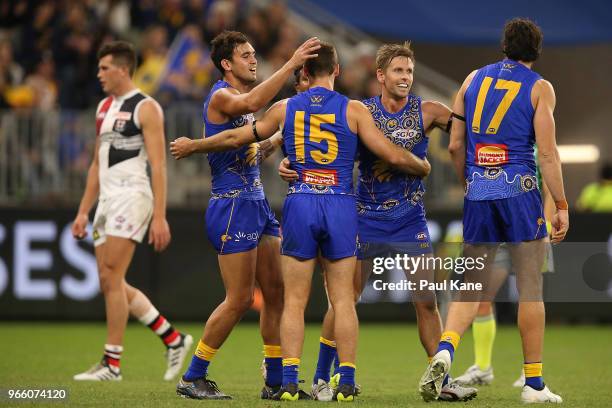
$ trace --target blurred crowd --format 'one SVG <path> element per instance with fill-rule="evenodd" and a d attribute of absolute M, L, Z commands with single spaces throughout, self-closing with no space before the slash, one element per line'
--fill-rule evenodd
<path fill-rule="evenodd" d="M 286 3 L 280 0 L 271 1 L 265 6 L 255 7 L 245 0 L 62 0 L 53 1 L 17 0 L 2 3 L 0 9 L 0 109 L 21 108 L 35 108 L 46 111 L 58 108 L 79 110 L 94 107 L 103 95 L 96 77 L 97 64 L 96 53 L 102 43 L 114 39 L 123 39 L 133 42 L 139 52 L 139 66 L 135 76 L 136 83 L 146 92 L 156 96 L 165 107 L 176 100 L 201 102 L 210 86 L 219 76 L 205 53 L 202 59 L 187 53 L 180 70 L 169 70 L 172 60 L 171 48 L 178 36 L 185 35 L 206 49 L 212 38 L 225 29 L 234 29 L 246 33 L 257 52 L 259 64 L 259 79 L 266 78 L 286 61 L 306 36 L 288 16 Z M 367 96 L 378 92 L 378 85 L 374 78 L 374 46 L 363 45 L 357 48 L 354 60 L 344 64 L 338 88 L 353 97 Z M 280 96 L 288 96 L 292 89 L 288 87 Z"/>

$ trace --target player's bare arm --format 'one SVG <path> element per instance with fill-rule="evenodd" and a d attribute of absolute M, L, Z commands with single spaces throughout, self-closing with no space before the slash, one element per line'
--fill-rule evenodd
<path fill-rule="evenodd" d="M 154 197 L 154 202 L 153 215 L 149 232 L 149 244 L 153 244 L 155 251 L 163 251 L 168 245 L 171 238 L 169 226 L 166 219 L 166 198 L 167 192 L 165 142 L 163 119 L 163 112 L 160 106 L 151 99 L 142 103 L 139 112 L 139 118 L 141 125 L 146 150 L 151 169 L 152 188 Z"/>
<path fill-rule="evenodd" d="M 261 160 L 264 160 L 273 154 L 283 143 L 283 137 L 281 132 L 277 131 L 273 136 L 268 139 L 262 141 L 258 143 L 258 150 L 261 155 Z"/>
<path fill-rule="evenodd" d="M 259 141 L 265 140 L 273 136 L 283 124 L 286 104 L 286 99 L 276 103 L 268 110 L 262 118 L 252 125 L 248 125 L 233 129 L 229 129 L 207 138 L 194 140 L 184 137 L 179 138 L 170 143 L 170 150 L 173 157 L 178 160 L 196 153 L 218 152 L 236 149 L 244 145 Z"/>
<path fill-rule="evenodd" d="M 211 99 L 208 111 L 209 118 L 214 122 L 221 123 L 225 122 L 230 118 L 238 116 L 243 114 L 256 112 L 265 107 L 281 89 L 288 79 L 293 76 L 294 71 L 305 63 L 306 60 L 317 57 L 316 50 L 320 49 L 320 40 L 316 37 L 312 37 L 303 43 L 294 53 L 291 59 L 270 77 L 247 93 L 241 93 L 237 90 L 233 88 L 224 88 L 215 93 Z M 240 54 L 239 58 L 249 58 L 251 55 Z"/>
<path fill-rule="evenodd" d="M 88 221 L 89 213 L 99 194 L 99 172 L 98 153 L 100 142 L 100 137 L 97 135 L 94 151 L 94 155 L 88 171 L 85 189 L 75 218 L 72 225 L 71 230 L 73 236 L 78 239 L 82 239 L 86 237 L 87 233 L 86 228 Z"/>
<path fill-rule="evenodd" d="M 373 153 L 384 160 L 397 169 L 405 173 L 424 177 L 428 175 L 431 169 L 429 162 L 425 159 L 421 159 L 407 150 L 395 145 L 385 137 L 381 131 L 377 128 L 373 119 L 367 107 L 361 101 L 350 100 L 347 110 L 347 114 L 349 126 L 356 126 L 352 130 L 357 133 L 367 148 Z"/>
<path fill-rule="evenodd" d="M 551 242 L 556 243 L 564 239 L 569 227 L 568 207 L 564 190 L 560 158 L 556 145 L 554 111 L 556 100 L 554 89 L 548 81 L 541 79 L 534 86 L 532 90 L 532 101 L 535 110 L 534 119 L 534 127 L 538 152 L 538 159 L 543 179 L 546 184 L 555 203 L 556 211 L 551 221 L 553 229 L 551 236 Z"/>
<path fill-rule="evenodd" d="M 452 112 L 450 108 L 441 102 L 435 101 L 423 101 L 421 106 L 423 117 L 423 127 L 426 132 L 434 128 L 438 128 L 445 131 L 448 131 L 447 127 L 451 119 Z"/>
<path fill-rule="evenodd" d="M 461 183 L 465 188 L 465 178 L 464 174 L 465 170 L 466 150 L 466 133 L 465 114 L 464 95 L 466 90 L 470 84 L 477 71 L 473 71 L 464 81 L 456 97 L 453 107 L 453 118 L 450 133 L 450 139 L 448 148 L 455 171 Z"/>

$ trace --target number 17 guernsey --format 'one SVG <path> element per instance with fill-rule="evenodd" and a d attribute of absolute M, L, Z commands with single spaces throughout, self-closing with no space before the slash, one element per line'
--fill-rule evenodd
<path fill-rule="evenodd" d="M 467 137 L 466 164 L 465 170 L 466 184 L 466 199 L 477 201 L 510 198 L 537 188 L 536 167 L 534 156 L 535 134 L 533 125 L 534 109 L 531 102 L 531 92 L 534 84 L 542 77 L 525 66 L 513 60 L 505 60 L 486 66 L 477 71 L 464 96 Z"/>

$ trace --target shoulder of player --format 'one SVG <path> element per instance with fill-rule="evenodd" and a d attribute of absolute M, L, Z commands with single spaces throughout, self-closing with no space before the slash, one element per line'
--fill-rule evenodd
<path fill-rule="evenodd" d="M 285 98 L 274 103 L 272 105 L 269 109 L 269 110 L 276 109 L 286 108 L 286 106 L 289 100 L 289 98 Z"/>
<path fill-rule="evenodd" d="M 537 106 L 539 101 L 543 98 L 548 101 L 552 103 L 552 106 L 554 106 L 556 98 L 554 89 L 552 84 L 548 81 L 544 79 L 538 79 L 534 84 L 531 91 L 531 98 L 532 104 L 534 108 Z"/>
<path fill-rule="evenodd" d="M 236 89 L 231 87 L 225 87 L 217 90 L 212 96 L 210 100 L 210 104 L 224 103 L 226 101 L 231 98 L 237 97 L 242 94 Z"/>
<path fill-rule="evenodd" d="M 353 115 L 354 114 L 359 115 L 365 113 L 363 112 L 368 112 L 369 114 L 369 110 L 366 105 L 362 101 L 358 100 L 350 99 L 347 106 L 347 114 Z"/>
<path fill-rule="evenodd" d="M 462 85 L 462 89 L 464 92 L 471 83 L 476 74 L 477 74 L 478 70 L 473 70 L 465 79 Z"/>
<path fill-rule="evenodd" d="M 151 97 L 145 94 L 146 98 L 142 100 L 139 104 L 138 111 L 138 118 L 141 124 L 154 118 L 159 117 L 163 118 L 163 110 L 157 101 Z"/>
<path fill-rule="evenodd" d="M 432 101 L 428 100 L 426 101 L 422 101 L 421 106 L 422 112 L 425 114 L 430 114 L 436 117 L 443 116 L 448 116 L 451 112 L 450 108 L 444 104 L 438 101 Z"/>
<path fill-rule="evenodd" d="M 532 89 L 532 92 L 543 93 L 549 93 L 554 94 L 554 88 L 552 84 L 547 80 L 542 78 L 539 78 L 535 83 Z"/>

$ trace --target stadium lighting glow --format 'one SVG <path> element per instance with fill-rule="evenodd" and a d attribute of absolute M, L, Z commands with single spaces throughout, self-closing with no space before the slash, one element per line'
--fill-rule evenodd
<path fill-rule="evenodd" d="M 600 156 L 600 151 L 597 145 L 590 144 L 570 144 L 566 145 L 558 145 L 558 149 L 562 163 L 593 163 L 598 161 Z"/>

